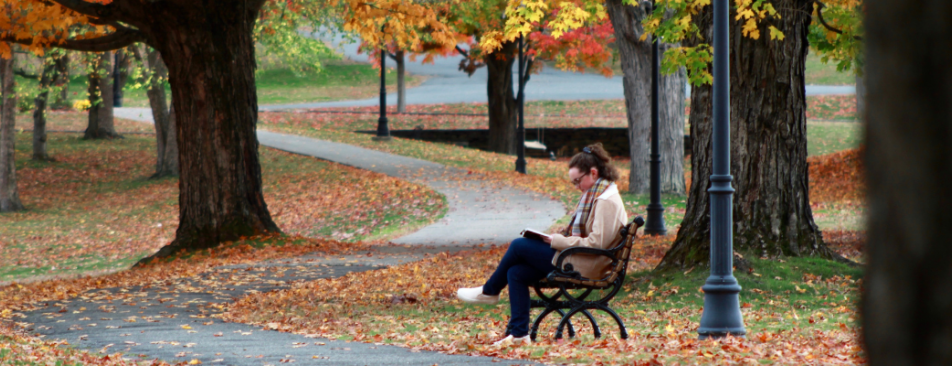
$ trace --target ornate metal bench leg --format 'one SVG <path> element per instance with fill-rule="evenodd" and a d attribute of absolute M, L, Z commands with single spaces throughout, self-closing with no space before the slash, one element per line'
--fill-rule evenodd
<path fill-rule="evenodd" d="M 600 338 L 601 334 L 600 329 L 597 323 L 597 322 L 591 313 L 586 309 L 580 311 L 587 317 L 591 324 L 593 328 L 593 334 L 595 338 Z"/>
<path fill-rule="evenodd" d="M 505 328 L 504 336 L 507 336 L 511 334 L 511 330 L 512 326 L 511 323 L 507 323 L 506 330 Z"/>
<path fill-rule="evenodd" d="M 628 339 L 629 336 L 626 329 L 624 323 L 618 314 L 612 309 L 607 307 L 603 307 L 602 310 L 603 310 L 612 316 L 615 321 L 618 325 L 620 330 L 620 335 L 622 339 Z"/>
<path fill-rule="evenodd" d="M 530 329 L 530 337 L 532 341 L 536 340 L 538 328 L 544 318 L 554 311 L 559 310 L 554 308 L 547 308 L 541 312 L 537 317 L 533 323 Z"/>
<path fill-rule="evenodd" d="M 562 332 L 565 327 L 568 326 L 570 333 L 570 337 L 574 337 L 574 330 L 571 325 L 570 318 L 577 313 L 584 310 L 583 308 L 574 308 L 566 314 L 564 314 L 559 324 L 558 325 L 556 335 L 556 339 L 562 339 Z M 562 312 L 560 309 L 560 313 Z"/>

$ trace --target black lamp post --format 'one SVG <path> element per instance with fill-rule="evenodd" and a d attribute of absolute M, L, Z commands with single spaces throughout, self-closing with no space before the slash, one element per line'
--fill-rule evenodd
<path fill-rule="evenodd" d="M 121 86 L 119 81 L 120 79 L 121 66 L 120 63 L 121 58 L 120 54 L 120 50 L 114 51 L 114 60 L 113 83 L 113 99 L 114 107 L 122 107 L 122 98 L 123 98 Z"/>
<path fill-rule="evenodd" d="M 386 49 L 381 49 L 380 62 L 380 116 L 378 120 L 377 135 L 372 139 L 378 141 L 387 141 L 391 139 L 390 132 L 386 115 L 386 88 L 385 71 Z"/>
<path fill-rule="evenodd" d="M 650 202 L 647 208 L 647 220 L 644 232 L 647 235 L 666 235 L 666 230 L 664 216 L 663 216 L 665 209 L 660 200 L 660 169 L 659 134 L 659 48 L 658 37 L 652 36 L 652 73 L 651 138 L 650 167 Z M 654 11 L 654 3 L 646 4 L 646 11 Z"/>
<path fill-rule="evenodd" d="M 705 302 L 698 332 L 701 339 L 723 337 L 727 335 L 742 336 L 746 334 L 739 305 L 738 295 L 741 288 L 732 274 L 732 193 L 730 167 L 730 134 L 729 55 L 728 0 L 714 0 L 713 108 L 713 173 L 710 177 L 711 186 L 708 190 L 710 195 L 711 215 L 710 275 L 702 287 L 705 294 Z"/>
<path fill-rule="evenodd" d="M 518 90 L 517 94 L 518 112 L 518 121 L 516 141 L 517 145 L 517 159 L 515 165 L 515 170 L 520 173 L 526 174 L 525 145 L 524 112 L 524 93 L 526 68 L 524 51 L 524 39 L 521 34 L 518 43 Z"/>

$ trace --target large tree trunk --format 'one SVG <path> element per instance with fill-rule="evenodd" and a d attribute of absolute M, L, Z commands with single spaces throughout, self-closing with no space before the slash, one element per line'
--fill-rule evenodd
<path fill-rule="evenodd" d="M 169 71 L 180 163 L 180 221 L 175 240 L 153 256 L 158 257 L 169 255 L 181 249 L 192 250 L 213 247 L 224 241 L 236 240 L 242 237 L 280 232 L 264 202 L 256 136 L 257 102 L 254 75 L 255 63 L 252 31 L 262 0 L 248 0 L 241 2 L 206 2 L 201 7 L 188 3 L 166 2 L 151 3 L 147 19 L 142 25 L 165 61 Z"/>
<path fill-rule="evenodd" d="M 612 22 L 624 76 L 623 83 L 627 113 L 631 163 L 629 181 L 629 192 L 640 194 L 650 193 L 650 168 L 649 164 L 651 116 L 652 51 L 651 42 L 639 40 L 643 33 L 641 23 L 645 16 L 644 7 L 637 7 L 626 5 L 620 0 L 611 0 L 606 2 L 606 9 Z M 663 75 L 659 82 L 659 142 L 661 158 L 661 189 L 663 193 L 685 194 L 685 183 L 683 175 L 684 89 L 685 80 L 684 73 L 680 71 L 671 75 Z"/>
<path fill-rule="evenodd" d="M 397 113 L 406 113 L 406 98 L 405 69 L 405 52 L 401 50 L 396 52 L 394 59 L 396 64 L 397 72 Z"/>
<path fill-rule="evenodd" d="M 14 58 L 6 59 L 0 56 L 0 212 L 10 212 L 24 209 L 18 195 L 16 176 L 15 155 L 15 127 L 16 99 L 14 75 L 13 71 L 14 63 Z"/>
<path fill-rule="evenodd" d="M 111 52 L 106 52 L 91 56 L 91 71 L 88 76 L 88 91 L 90 106 L 88 117 L 88 126 L 84 134 L 84 139 L 122 138 L 114 129 L 113 107 L 112 74 L 110 64 Z"/>
<path fill-rule="evenodd" d="M 70 77 L 69 70 L 69 52 L 65 50 L 58 50 L 59 55 L 55 57 L 55 65 L 57 77 L 54 82 L 56 94 L 55 94 L 56 98 L 49 108 L 53 109 L 68 109 L 72 108 L 69 102 L 69 98 L 68 94 Z"/>
<path fill-rule="evenodd" d="M 857 74 L 855 77 L 855 84 L 856 92 L 855 90 L 856 106 L 856 118 L 857 122 L 862 122 L 866 120 L 866 103 L 867 97 L 866 78 L 866 74 L 860 75 Z"/>
<path fill-rule="evenodd" d="M 517 47 L 515 43 L 504 43 L 501 49 L 484 57 L 488 72 L 488 81 L 489 135 L 488 150 L 508 154 L 516 154 L 517 103 L 514 94 L 512 68 L 516 60 L 515 54 Z"/>
<path fill-rule="evenodd" d="M 40 79 L 40 91 L 34 100 L 33 123 L 34 121 L 32 145 L 33 149 L 32 160 L 43 161 L 50 161 L 51 159 L 48 154 L 47 149 L 46 115 L 47 103 L 51 85 L 58 76 L 54 57 L 54 59 L 44 59 L 44 63 Z"/>
<path fill-rule="evenodd" d="M 730 58 L 730 80 L 731 168 L 735 191 L 733 200 L 734 246 L 735 251 L 766 257 L 803 256 L 839 257 L 823 243 L 819 230 L 814 222 L 809 200 L 804 79 L 805 63 L 808 47 L 806 40 L 813 4 L 811 0 L 775 0 L 774 4 L 782 17 L 771 22 L 787 36 L 781 41 L 764 36 L 757 40 L 740 36 L 742 23 L 731 17 Z M 688 267 L 709 261 L 710 229 L 709 182 L 712 166 L 712 86 L 693 87 L 690 120 L 693 142 L 691 191 L 687 204 L 687 210 L 676 240 L 658 267 Z M 696 19 L 706 40 L 712 39 L 712 11 L 709 5 Z"/>
<path fill-rule="evenodd" d="M 157 50 L 151 49 L 148 54 L 148 67 L 152 70 L 152 75 L 147 93 L 152 111 L 156 131 L 157 149 L 157 156 L 156 171 L 152 178 L 159 178 L 169 176 L 177 176 L 179 172 L 178 152 L 175 129 L 174 112 L 169 109 L 163 80 L 168 79 L 168 70 Z"/>
<path fill-rule="evenodd" d="M 949 291 L 952 286 L 952 250 L 948 230 L 952 225 L 952 194 L 948 186 L 952 178 L 952 89 L 952 69 L 952 2 L 881 0 L 868 2 L 866 9 L 867 82 L 869 87 L 866 135 L 866 162 L 868 194 L 868 241 L 866 273 L 862 303 L 863 336 L 870 365 L 952 365 L 952 298 Z"/>

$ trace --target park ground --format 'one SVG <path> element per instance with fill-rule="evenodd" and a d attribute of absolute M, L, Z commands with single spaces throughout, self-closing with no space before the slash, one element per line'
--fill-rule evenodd
<path fill-rule="evenodd" d="M 736 274 L 745 291 L 740 294 L 748 338 L 701 342 L 695 336 L 704 299 L 699 288 L 707 274 L 705 267 L 666 273 L 651 272 L 675 236 L 641 238 L 633 256 L 626 289 L 613 303 L 627 324 L 632 337 L 621 341 L 608 319 L 600 319 L 605 337 L 595 340 L 583 324 L 576 340 L 551 340 L 552 323 L 542 325 L 539 342 L 527 347 L 499 348 L 489 346 L 504 330 L 509 305 L 481 306 L 463 304 L 454 299 L 455 288 L 474 285 L 489 274 L 506 247 L 490 247 L 432 257 L 423 261 L 300 284 L 288 290 L 249 296 L 229 305 L 224 320 L 344 340 L 400 345 L 416 349 L 553 363 L 658 364 L 864 364 L 858 336 L 857 302 L 862 274 L 861 269 L 816 259 L 784 258 L 777 260 L 750 258 L 752 271 Z M 5 215 L 0 228 L 3 255 L 0 264 L 0 318 L 11 320 L 38 301 L 63 301 L 101 288 L 139 286 L 169 279 L 191 276 L 217 266 L 320 253 L 329 256 L 363 250 L 437 220 L 446 210 L 445 198 L 427 188 L 370 172 L 263 148 L 261 152 L 265 198 L 284 236 L 242 239 L 219 248 L 129 270 L 129 265 L 171 241 L 177 223 L 176 180 L 148 180 L 155 159 L 151 125 L 119 120 L 116 127 L 126 138 L 107 141 L 83 141 L 76 132 L 51 132 L 49 149 L 56 162 L 29 162 L 31 133 L 23 131 L 17 134 L 17 161 L 20 195 L 29 211 Z M 861 264 L 864 242 L 862 172 L 859 145 L 862 130 L 852 119 L 852 97 L 810 97 L 808 131 L 812 209 L 826 241 L 839 253 Z M 528 176 L 511 173 L 513 157 L 449 145 L 400 139 L 382 145 L 352 131 L 376 126 L 372 114 L 262 113 L 259 128 L 341 142 L 464 168 L 472 175 L 550 195 L 570 207 L 578 196 L 565 180 L 565 162 L 530 158 Z M 23 333 L 5 321 L 0 329 L 0 360 L 15 364 L 134 364 L 123 356 L 77 350 L 60 341 L 39 339 Z M 624 112 L 621 101 L 529 103 L 527 114 L 564 117 L 529 119 L 529 126 L 617 125 Z M 394 127 L 424 125 L 428 128 L 477 128 L 480 117 L 396 115 L 390 120 Z M 86 126 L 82 112 L 51 112 L 50 131 L 79 131 Z M 675 233 L 684 211 L 685 196 L 664 196 L 669 232 Z M 482 112 L 484 105 L 411 106 L 411 111 Z M 646 196 L 624 194 L 628 215 L 645 214 Z M 21 115 L 17 127 L 29 129 L 28 115 Z M 627 162 L 622 159 L 617 164 L 627 176 Z"/>

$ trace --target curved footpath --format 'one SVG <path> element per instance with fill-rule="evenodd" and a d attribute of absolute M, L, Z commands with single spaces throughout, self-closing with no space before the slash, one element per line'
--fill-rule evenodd
<path fill-rule="evenodd" d="M 75 347 L 106 352 L 122 351 L 129 358 L 160 359 L 174 363 L 196 360 L 213 365 L 275 365 L 281 363 L 340 365 L 495 365 L 523 364 L 527 362 L 429 352 L 416 352 L 406 348 L 359 342 L 334 341 L 235 323 L 223 323 L 212 316 L 222 311 L 221 304 L 230 303 L 250 293 L 264 292 L 291 287 L 293 283 L 341 276 L 351 272 L 364 271 L 421 259 L 432 253 L 462 250 L 481 243 L 503 244 L 512 239 L 525 227 L 547 228 L 565 213 L 564 205 L 541 195 L 501 186 L 492 182 L 470 179 L 461 170 L 426 161 L 393 155 L 354 146 L 260 130 L 257 137 L 262 145 L 373 171 L 423 184 L 443 194 L 447 199 L 449 210 L 441 220 L 418 231 L 392 241 L 398 245 L 375 247 L 369 257 L 366 252 L 330 258 L 317 253 L 313 256 L 246 265 L 216 268 L 199 276 L 171 281 L 149 288 L 105 289 L 70 300 L 47 304 L 39 310 L 27 313 L 23 321 L 33 324 L 33 331 L 50 339 L 65 339 Z M 151 112 L 145 108 L 116 108 L 116 117 L 151 122 Z"/>

